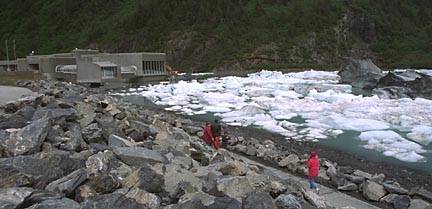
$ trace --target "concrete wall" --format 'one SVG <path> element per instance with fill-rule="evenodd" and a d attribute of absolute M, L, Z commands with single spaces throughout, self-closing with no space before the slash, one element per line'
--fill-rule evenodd
<path fill-rule="evenodd" d="M 91 57 L 83 58 L 85 57 L 78 59 L 77 60 L 77 83 L 101 83 L 102 81 L 101 76 L 102 78 L 101 72 L 101 68 L 97 65 L 93 63 Z"/>

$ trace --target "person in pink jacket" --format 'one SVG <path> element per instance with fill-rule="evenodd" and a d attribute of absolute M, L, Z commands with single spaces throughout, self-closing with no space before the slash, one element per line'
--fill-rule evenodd
<path fill-rule="evenodd" d="M 315 189 L 318 194 L 319 190 L 316 185 L 315 180 L 319 173 L 319 162 L 317 154 L 314 150 L 310 154 L 309 160 L 307 161 L 308 171 L 308 178 L 310 186 L 310 189 Z"/>

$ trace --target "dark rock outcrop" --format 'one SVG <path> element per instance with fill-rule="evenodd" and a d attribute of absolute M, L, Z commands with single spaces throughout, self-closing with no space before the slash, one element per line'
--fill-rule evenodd
<path fill-rule="evenodd" d="M 381 70 L 381 69 L 376 66 L 370 59 L 361 59 L 347 58 L 343 58 L 343 63 L 341 68 L 338 74 L 341 78 L 341 83 L 345 83 L 350 84 L 354 87 L 362 89 L 371 89 L 375 88 L 377 83 L 384 75 Z"/>

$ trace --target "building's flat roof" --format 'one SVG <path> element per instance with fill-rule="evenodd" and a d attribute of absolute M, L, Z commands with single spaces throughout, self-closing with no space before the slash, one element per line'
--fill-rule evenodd
<path fill-rule="evenodd" d="M 117 65 L 111 62 L 107 61 L 101 61 L 97 62 L 92 62 L 95 64 L 101 67 L 117 67 Z"/>

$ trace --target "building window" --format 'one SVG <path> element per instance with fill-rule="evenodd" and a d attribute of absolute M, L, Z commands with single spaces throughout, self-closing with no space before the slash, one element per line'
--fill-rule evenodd
<path fill-rule="evenodd" d="M 103 67 L 101 68 L 102 72 L 102 78 L 105 79 L 110 79 L 115 77 L 116 67 Z"/>

